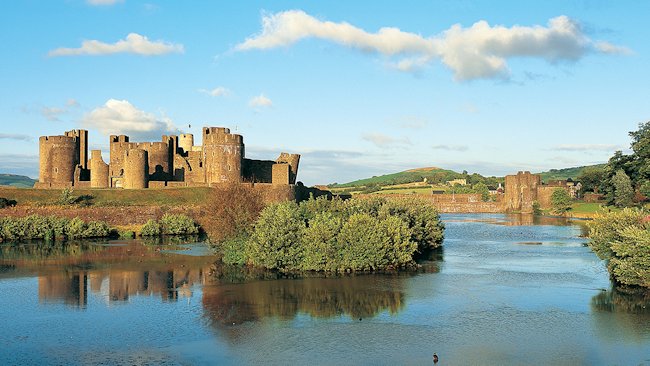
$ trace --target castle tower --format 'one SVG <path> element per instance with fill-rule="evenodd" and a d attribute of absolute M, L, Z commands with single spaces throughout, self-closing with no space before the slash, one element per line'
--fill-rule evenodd
<path fill-rule="evenodd" d="M 111 135 L 109 142 L 110 147 L 109 166 L 109 177 L 119 177 L 123 176 L 124 172 L 124 160 L 125 152 L 131 149 L 135 144 L 129 143 L 129 137 L 125 135 Z"/>
<path fill-rule="evenodd" d="M 122 185 L 124 189 L 141 189 L 148 188 L 149 167 L 148 164 L 148 155 L 147 151 L 140 149 L 134 149 L 126 151 L 123 159 L 124 165 L 124 177 Z"/>
<path fill-rule="evenodd" d="M 91 150 L 90 169 L 90 174 L 91 188 L 109 188 L 109 165 L 104 162 L 101 154 L 101 150 Z"/>
<path fill-rule="evenodd" d="M 194 138 L 193 134 L 180 134 L 178 140 L 178 147 L 182 149 L 186 153 L 192 151 L 192 149 L 194 145 Z"/>
<path fill-rule="evenodd" d="M 533 211 L 532 208 L 533 202 L 537 200 L 537 191 L 538 186 L 541 186 L 541 176 L 536 174 L 532 174 L 528 171 L 524 172 L 520 171 L 517 175 L 509 175 L 505 177 L 505 199 L 506 209 L 509 211 L 520 211 L 524 213 L 529 213 Z"/>
<path fill-rule="evenodd" d="M 88 169 L 88 130 L 73 130 L 65 132 L 65 136 L 72 137 L 76 137 L 79 151 L 78 165 L 84 170 Z"/>
<path fill-rule="evenodd" d="M 283 163 L 288 164 L 290 168 L 289 177 L 289 184 L 295 184 L 297 179 L 297 175 L 300 157 L 300 154 L 290 154 L 282 152 L 276 161 L 278 163 Z"/>
<path fill-rule="evenodd" d="M 244 150 L 243 138 L 241 135 L 231 134 L 229 128 L 207 127 L 203 129 L 203 152 L 206 178 L 205 182 L 209 184 L 216 183 L 238 183 L 242 182 L 242 163 L 245 151 Z"/>
<path fill-rule="evenodd" d="M 42 136 L 39 140 L 39 183 L 49 186 L 73 186 L 75 169 L 79 162 L 79 142 L 77 137 L 63 136 Z"/>

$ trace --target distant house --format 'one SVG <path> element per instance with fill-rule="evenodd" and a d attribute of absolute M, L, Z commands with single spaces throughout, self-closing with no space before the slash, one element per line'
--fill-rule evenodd
<path fill-rule="evenodd" d="M 463 186 L 467 185 L 466 179 L 455 179 L 446 182 L 447 185 L 452 186 L 458 185 Z"/>

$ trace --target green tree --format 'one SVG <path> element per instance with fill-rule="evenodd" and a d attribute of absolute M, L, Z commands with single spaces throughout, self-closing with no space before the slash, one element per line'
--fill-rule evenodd
<path fill-rule="evenodd" d="M 481 194 L 482 200 L 482 201 L 486 202 L 490 200 L 490 195 L 489 190 L 486 184 L 482 182 L 479 182 L 473 186 L 473 189 L 476 193 Z"/>
<path fill-rule="evenodd" d="M 650 121 L 639 124 L 639 130 L 630 132 L 629 134 L 632 139 L 631 147 L 633 151 L 633 159 L 630 165 L 632 166 L 636 174 L 634 177 L 631 176 L 635 187 L 639 187 L 650 179 Z"/>
<path fill-rule="evenodd" d="M 617 171 L 612 179 L 612 184 L 614 188 L 613 194 L 614 198 L 614 204 L 618 207 L 627 207 L 631 206 L 633 202 L 634 192 L 631 181 L 627 174 L 621 169 Z"/>
<path fill-rule="evenodd" d="M 581 191 L 584 193 L 587 192 L 601 193 L 601 187 L 607 179 L 607 173 L 604 167 L 598 166 L 590 167 L 584 168 L 578 176 L 577 179 L 582 185 Z"/>
<path fill-rule="evenodd" d="M 557 189 L 552 192 L 551 198 L 551 202 L 554 212 L 560 215 L 565 215 L 571 208 L 572 199 L 568 192 L 564 189 Z"/>

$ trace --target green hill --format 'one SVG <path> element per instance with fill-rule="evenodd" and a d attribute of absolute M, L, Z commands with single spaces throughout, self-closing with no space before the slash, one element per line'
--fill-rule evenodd
<path fill-rule="evenodd" d="M 11 186 L 19 188 L 32 188 L 34 184 L 37 180 L 35 180 L 26 176 L 17 175 L 9 174 L 0 174 L 0 186 Z"/>
<path fill-rule="evenodd" d="M 570 178 L 575 181 L 581 173 L 583 169 L 593 167 L 603 167 L 607 164 L 595 164 L 597 165 L 575 167 L 571 168 L 557 169 L 552 169 L 546 172 L 536 173 L 541 175 L 544 182 L 551 180 L 565 180 Z"/>
<path fill-rule="evenodd" d="M 334 184 L 329 186 L 342 188 L 351 187 L 358 187 L 374 185 L 379 186 L 387 186 L 417 182 L 421 182 L 426 178 L 429 183 L 444 183 L 446 181 L 464 177 L 462 174 L 449 170 L 433 167 L 426 168 L 413 169 L 397 173 L 371 177 L 342 184 Z"/>

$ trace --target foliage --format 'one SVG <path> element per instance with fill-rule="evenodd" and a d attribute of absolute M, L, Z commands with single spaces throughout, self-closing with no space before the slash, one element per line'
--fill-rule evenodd
<path fill-rule="evenodd" d="M 58 199 L 58 203 L 63 206 L 68 205 L 74 204 L 77 198 L 73 196 L 73 189 L 71 188 L 64 188 L 61 192 Z"/>
<path fill-rule="evenodd" d="M 535 200 L 532 204 L 532 210 L 534 215 L 541 215 L 542 213 L 541 207 L 539 202 Z"/>
<path fill-rule="evenodd" d="M 639 209 L 626 208 L 619 212 L 615 212 L 599 216 L 589 223 L 590 239 L 589 245 L 600 258 L 608 261 L 609 272 L 616 281 L 623 284 L 650 287 L 650 217 L 647 212 Z"/>
<path fill-rule="evenodd" d="M 541 175 L 542 181 L 546 182 L 550 180 L 568 180 L 566 179 L 578 180 L 580 181 L 579 177 L 587 170 L 603 168 L 606 165 L 602 164 L 597 164 L 599 165 L 583 166 L 570 168 L 558 169 L 550 169 L 549 171 L 538 173 Z"/>
<path fill-rule="evenodd" d="M 482 182 L 479 182 L 472 187 L 475 192 L 476 193 L 481 194 L 482 201 L 486 202 L 490 200 L 490 195 L 489 190 L 486 184 Z"/>
<path fill-rule="evenodd" d="M 162 230 L 160 225 L 156 220 L 150 219 L 143 226 L 141 230 L 141 235 L 144 236 L 157 236 L 161 235 Z"/>
<path fill-rule="evenodd" d="M 571 211 L 572 199 L 568 192 L 564 189 L 555 189 L 552 193 L 551 198 L 551 202 L 553 211 L 557 214 L 561 215 L 565 215 L 570 209 Z"/>
<path fill-rule="evenodd" d="M 162 234 L 167 235 L 185 235 L 198 234 L 199 232 L 198 227 L 192 218 L 182 214 L 164 214 L 160 221 L 161 230 Z"/>
<path fill-rule="evenodd" d="M 14 206 L 18 203 L 14 200 L 12 200 L 2 197 L 0 197 L 0 210 L 1 208 L 12 207 Z"/>
<path fill-rule="evenodd" d="M 585 167 L 580 173 L 576 179 L 582 184 L 581 191 L 583 193 L 589 192 L 600 193 L 602 189 L 601 187 L 607 179 L 607 173 L 605 169 L 604 165 L 597 165 L 595 166 Z"/>
<path fill-rule="evenodd" d="M 70 219 L 51 216 L 30 215 L 26 217 L 18 218 L 8 217 L 0 218 L 0 241 L 12 241 L 32 239 L 42 239 L 50 241 L 60 239 L 73 239 L 99 237 L 106 237 L 110 235 L 110 227 L 104 222 L 93 221 L 87 223 L 79 218 Z"/>
<path fill-rule="evenodd" d="M 343 201 L 339 199 L 329 200 L 323 198 L 307 200 L 301 203 L 287 202 L 270 205 L 262 211 L 249 237 L 241 235 L 221 243 L 220 248 L 223 254 L 223 261 L 228 264 L 241 263 L 284 271 L 330 271 L 334 272 L 390 269 L 413 265 L 415 256 L 441 245 L 444 228 L 435 209 L 427 204 L 416 199 L 396 201 L 374 196 L 370 198 Z"/>
<path fill-rule="evenodd" d="M 634 190 L 630 179 L 622 169 L 619 169 L 616 173 L 612 179 L 614 203 L 618 207 L 628 207 L 633 204 Z"/>
<path fill-rule="evenodd" d="M 394 185 L 421 182 L 426 179 L 428 184 L 444 184 L 448 181 L 456 179 L 467 179 L 467 183 L 471 185 L 481 182 L 487 185 L 496 185 L 500 182 L 503 183 L 503 178 L 489 177 L 485 177 L 476 173 L 470 175 L 465 172 L 465 174 L 459 173 L 449 170 L 437 168 L 421 168 L 390 174 L 363 179 L 347 183 L 341 184 L 336 183 L 328 186 L 334 188 L 357 187 L 363 187 L 366 189 L 376 189 L 371 187 L 384 187 Z"/>
<path fill-rule="evenodd" d="M 206 198 L 201 213 L 197 220 L 212 242 L 217 242 L 226 238 L 231 238 L 238 235 L 243 232 L 249 232 L 252 226 L 262 210 L 265 206 L 264 200 L 262 194 L 251 187 L 240 184 L 229 184 L 211 188 L 205 195 Z"/>

